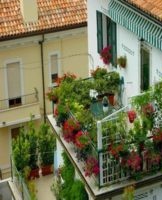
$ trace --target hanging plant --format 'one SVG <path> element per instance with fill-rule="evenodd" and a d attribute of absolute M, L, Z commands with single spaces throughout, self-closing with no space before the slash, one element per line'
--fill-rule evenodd
<path fill-rule="evenodd" d="M 121 57 L 117 58 L 117 63 L 120 67 L 125 68 L 126 68 L 127 63 L 127 59 L 126 56 L 119 56 Z"/>

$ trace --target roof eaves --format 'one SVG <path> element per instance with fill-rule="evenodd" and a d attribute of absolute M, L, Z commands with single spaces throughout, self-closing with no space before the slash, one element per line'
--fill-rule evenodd
<path fill-rule="evenodd" d="M 12 35 L 0 36 L 0 41 L 4 41 L 16 39 L 26 37 L 34 36 L 44 34 L 57 32 L 62 31 L 71 30 L 69 29 L 74 29 L 78 28 L 85 27 L 87 26 L 87 22 L 82 22 L 82 23 L 67 25 L 60 27 L 51 28 L 40 30 L 32 31 L 30 32 L 20 33 Z"/>
<path fill-rule="evenodd" d="M 143 15 L 156 23 L 161 26 L 162 26 L 162 19 L 161 18 L 156 16 L 157 15 L 154 15 L 151 13 L 143 9 L 139 6 L 136 6 L 138 5 L 134 3 L 129 1 L 130 0 L 119 0 L 119 1 L 128 6 L 134 10 L 141 13 Z"/>

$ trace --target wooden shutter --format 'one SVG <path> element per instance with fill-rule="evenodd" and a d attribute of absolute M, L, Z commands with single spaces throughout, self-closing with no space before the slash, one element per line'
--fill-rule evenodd
<path fill-rule="evenodd" d="M 56 53 L 55 55 L 51 55 L 51 62 L 50 60 L 51 64 L 51 79 L 52 83 L 56 82 L 56 80 L 58 77 L 58 56 Z"/>
<path fill-rule="evenodd" d="M 109 18 L 107 18 L 107 26 L 108 38 L 107 42 L 108 40 L 108 45 L 112 46 L 111 47 L 111 52 L 112 56 L 111 63 L 114 65 L 112 66 L 117 66 L 117 38 L 116 27 L 116 23 L 114 22 Z"/>
<path fill-rule="evenodd" d="M 97 12 L 97 49 L 99 54 L 103 48 L 103 34 L 102 19 L 102 13 L 98 11 Z"/>
<path fill-rule="evenodd" d="M 9 99 L 10 99 L 21 96 L 21 83 L 20 68 L 20 63 L 18 62 L 13 63 L 7 64 L 7 75 L 8 89 L 8 93 Z"/>

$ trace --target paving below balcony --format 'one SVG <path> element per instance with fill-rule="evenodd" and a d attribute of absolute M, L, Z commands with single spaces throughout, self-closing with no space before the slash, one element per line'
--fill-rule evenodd
<path fill-rule="evenodd" d="M 53 183 L 54 176 L 53 174 L 52 175 L 42 176 L 40 178 L 36 179 L 35 178 L 35 182 L 37 191 L 37 199 L 40 200 L 46 200 L 44 199 L 50 200 L 54 200 L 56 199 L 50 188 L 51 188 L 52 183 Z"/>

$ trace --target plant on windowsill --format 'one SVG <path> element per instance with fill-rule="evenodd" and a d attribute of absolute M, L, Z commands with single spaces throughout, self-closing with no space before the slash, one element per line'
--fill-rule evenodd
<path fill-rule="evenodd" d="M 58 87 L 52 87 L 54 88 L 49 88 L 48 92 L 46 94 L 47 98 L 54 103 L 57 103 L 59 98 L 60 90 L 60 88 Z"/>
<path fill-rule="evenodd" d="M 98 66 L 95 70 L 91 70 L 91 76 L 95 79 L 102 79 L 104 76 L 105 75 L 107 74 L 107 69 L 103 68 L 102 68 Z"/>
<path fill-rule="evenodd" d="M 118 67 L 125 68 L 126 68 L 127 64 L 127 60 L 126 56 L 121 56 L 117 58 L 117 64 L 120 66 Z"/>
<path fill-rule="evenodd" d="M 111 46 L 107 46 L 103 48 L 100 53 L 100 56 L 104 64 L 108 65 L 109 64 L 112 57 L 110 50 L 111 52 Z"/>

